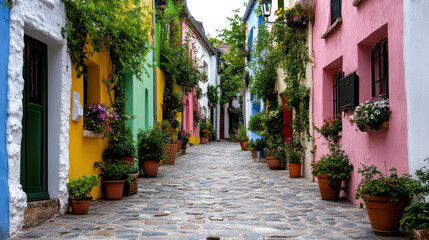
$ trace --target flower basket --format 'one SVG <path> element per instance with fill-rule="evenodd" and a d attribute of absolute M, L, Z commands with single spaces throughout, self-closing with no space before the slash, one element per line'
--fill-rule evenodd
<path fill-rule="evenodd" d="M 170 165 L 174 165 L 175 163 L 177 151 L 177 144 L 167 144 L 166 150 L 165 150 L 167 157 L 165 161 L 166 164 Z"/>
<path fill-rule="evenodd" d="M 389 129 L 389 122 L 383 122 L 380 126 L 379 128 L 374 128 L 367 126 L 361 131 L 363 132 L 378 132 L 385 131 Z"/>
<path fill-rule="evenodd" d="M 399 233 L 400 222 L 399 222 L 402 217 L 405 208 L 409 203 L 409 198 L 404 195 L 398 197 L 399 201 L 397 203 L 389 202 L 390 196 L 374 196 L 366 195 L 362 198 L 364 199 L 368 214 L 371 224 L 373 230 L 376 235 L 393 235 Z"/>
<path fill-rule="evenodd" d="M 123 196 L 130 196 L 136 194 L 138 190 L 138 173 L 134 173 L 136 174 L 129 174 L 131 179 L 131 182 L 129 183 L 125 183 L 123 192 Z"/>

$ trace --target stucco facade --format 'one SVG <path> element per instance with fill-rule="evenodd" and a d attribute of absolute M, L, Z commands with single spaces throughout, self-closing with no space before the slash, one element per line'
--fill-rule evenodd
<path fill-rule="evenodd" d="M 8 175 L 8 160 L 6 146 L 6 134 L 7 112 L 7 105 L 8 101 L 7 97 L 8 73 L 9 40 L 9 7 L 2 7 L 4 0 L 0 0 L 0 16 L 5 16 L 0 18 L 0 107 L 1 105 L 0 112 L 0 192 L 3 194 L 0 194 L 0 239 L 6 239 L 9 235 L 9 198 Z"/>
<path fill-rule="evenodd" d="M 398 174 L 408 173 L 407 124 L 407 102 L 405 97 L 403 39 L 403 0 L 382 0 L 378 1 L 361 1 L 356 7 L 352 5 L 352 1 L 342 1 L 342 22 L 331 32 L 322 39 L 323 35 L 331 25 L 330 1 L 316 1 L 315 20 L 313 30 L 313 46 L 315 61 L 315 65 L 313 69 L 314 85 L 313 111 L 315 125 L 320 128 L 325 118 L 333 114 L 333 74 L 342 70 L 346 75 L 356 71 L 359 77 L 359 102 L 365 102 L 372 96 L 371 73 L 371 51 L 378 42 L 384 38 L 388 38 L 388 59 L 389 91 L 390 108 L 392 112 L 389 129 L 383 132 L 369 133 L 359 131 L 356 126 L 350 124 L 349 118 L 353 111 L 342 112 L 342 136 L 339 141 L 355 168 L 348 184 L 349 190 L 346 196 L 355 204 L 359 203 L 353 196 L 362 177 L 356 173 L 361 163 L 368 164 L 375 164 L 381 171 L 386 172 L 393 167 L 398 168 Z M 315 161 L 319 160 L 323 154 L 328 152 L 324 139 L 318 133 L 314 132 L 316 140 Z"/>
<path fill-rule="evenodd" d="M 415 170 L 419 169 L 424 166 L 428 166 L 428 163 L 423 160 L 429 157 L 428 139 L 429 133 L 429 113 L 426 108 L 429 104 L 428 94 L 429 90 L 429 79 L 426 72 L 429 68 L 429 62 L 427 57 L 429 54 L 429 46 L 426 44 L 429 34 L 427 13 L 429 12 L 429 6 L 426 1 L 404 1 L 404 57 L 405 87 L 407 104 L 408 132 L 408 154 L 410 174 L 415 174 Z"/>
<path fill-rule="evenodd" d="M 47 45 L 47 63 L 48 67 L 47 74 L 47 95 L 49 99 L 47 106 L 47 120 L 49 124 L 47 131 L 47 182 L 47 186 L 50 198 L 58 198 L 60 205 L 59 213 L 62 214 L 66 212 L 68 204 L 68 194 L 66 184 L 68 180 L 69 162 L 69 134 L 70 98 L 71 76 L 72 67 L 67 50 L 66 40 L 62 37 L 61 28 L 66 22 L 64 5 L 61 0 L 46 0 L 24 1 L 18 0 L 10 12 L 10 38 L 8 76 L 8 107 L 7 134 L 8 176 L 10 203 L 10 234 L 16 233 L 23 226 L 24 214 L 27 204 L 27 197 L 21 185 L 20 175 L 21 171 L 21 149 L 23 109 L 23 98 L 24 80 L 23 76 L 24 52 L 24 35 L 28 35 Z"/>
<path fill-rule="evenodd" d="M 69 147 L 70 155 L 69 159 L 70 163 L 69 180 L 80 177 L 84 175 L 88 176 L 94 174 L 98 175 L 99 171 L 94 167 L 94 163 L 102 160 L 102 153 L 108 147 L 107 138 L 103 139 L 99 138 L 94 138 L 84 135 L 83 123 L 85 115 L 77 123 L 70 118 L 70 143 Z M 99 103 L 103 103 L 107 105 L 111 105 L 106 86 L 102 81 L 103 77 L 105 80 L 109 75 L 109 58 L 108 54 L 103 52 L 99 53 L 96 53 L 88 60 L 84 63 L 87 67 L 87 100 L 86 105 L 90 106 Z M 84 100 L 84 82 L 83 77 L 77 78 L 77 73 L 73 67 L 72 92 L 76 92 L 80 94 L 80 102 L 83 107 L 85 105 Z M 91 195 L 94 200 L 102 197 L 101 184 L 93 188 Z M 70 97 L 70 103 L 73 103 L 73 93 Z"/>

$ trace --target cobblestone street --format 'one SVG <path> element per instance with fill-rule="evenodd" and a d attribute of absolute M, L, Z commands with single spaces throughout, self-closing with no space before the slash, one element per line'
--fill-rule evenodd
<path fill-rule="evenodd" d="M 61 238 L 90 239 L 205 239 L 209 237 L 224 239 L 374 239 L 402 239 L 406 237 L 380 237 L 373 234 L 366 212 L 345 200 L 335 201 L 327 201 L 321 200 L 317 184 L 303 178 L 297 179 L 290 179 L 287 171 L 270 171 L 265 163 L 255 163 L 252 158 L 250 152 L 240 150 L 239 144 L 222 142 L 207 144 L 189 148 L 186 154 L 178 157 L 174 166 L 162 165 L 156 179 L 139 178 L 139 193 L 131 197 L 125 197 L 120 201 L 98 200 L 92 203 L 88 215 L 78 216 L 69 214 L 52 219 L 51 221 L 22 233 L 13 239 L 40 238 L 56 239 Z"/>

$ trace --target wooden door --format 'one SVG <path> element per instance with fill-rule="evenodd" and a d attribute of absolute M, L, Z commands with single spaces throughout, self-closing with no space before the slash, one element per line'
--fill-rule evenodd
<path fill-rule="evenodd" d="M 225 139 L 225 108 L 223 107 L 221 107 L 220 112 L 220 139 Z"/>
<path fill-rule="evenodd" d="M 24 69 L 23 73 L 24 79 L 23 105 L 24 111 L 22 124 L 23 128 L 21 156 L 21 183 L 25 192 L 26 192 L 28 201 L 35 201 L 49 199 L 49 195 L 47 189 L 47 99 L 47 46 L 41 42 L 25 35 L 24 64 Z"/>

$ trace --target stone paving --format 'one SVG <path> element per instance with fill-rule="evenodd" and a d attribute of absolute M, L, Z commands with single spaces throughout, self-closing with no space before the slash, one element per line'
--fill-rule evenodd
<path fill-rule="evenodd" d="M 346 200 L 328 201 L 321 200 L 317 185 L 303 178 L 297 179 L 289 179 L 287 171 L 270 171 L 265 163 L 255 163 L 251 157 L 251 152 L 241 151 L 238 143 L 213 142 L 207 144 L 189 148 L 187 152 L 176 160 L 176 165 L 161 165 L 157 178 L 139 178 L 139 194 L 116 201 L 98 200 L 92 203 L 89 214 L 81 216 L 66 214 L 42 225 L 25 231 L 13 239 L 39 238 L 44 239 L 64 239 L 68 238 L 83 239 L 245 239 L 251 240 L 264 239 L 407 239 L 403 237 L 381 237 L 373 235 L 366 211 L 355 206 Z"/>

